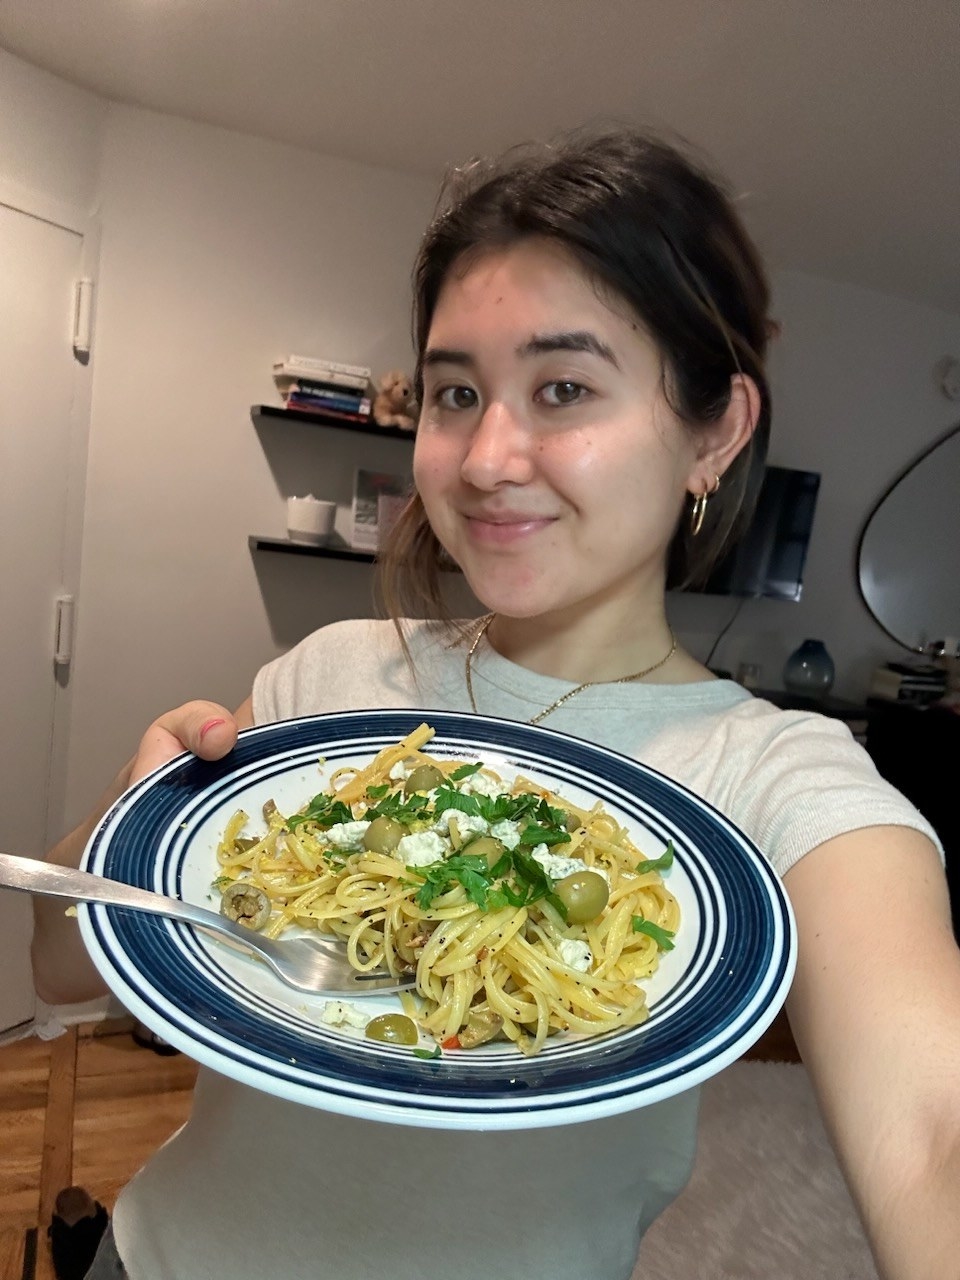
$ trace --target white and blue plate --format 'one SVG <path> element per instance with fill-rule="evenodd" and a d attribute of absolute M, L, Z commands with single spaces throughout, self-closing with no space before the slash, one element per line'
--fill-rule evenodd
<path fill-rule="evenodd" d="M 455 1129 L 530 1128 L 608 1116 L 660 1101 L 700 1083 L 739 1057 L 765 1031 L 786 998 L 796 962 L 795 928 L 789 903 L 773 869 L 751 841 L 714 808 L 662 774 L 616 753 L 548 729 L 476 715 L 386 709 L 307 717 L 243 731 L 233 752 L 214 764 L 182 754 L 132 787 L 105 816 L 88 845 L 83 866 L 94 873 L 215 909 L 216 846 L 229 817 L 242 807 L 257 831 L 263 802 L 273 798 L 282 812 L 294 812 L 325 785 L 335 767 L 362 766 L 426 720 L 437 732 L 425 750 L 439 757 L 481 761 L 509 780 L 521 774 L 588 808 L 599 798 L 647 857 L 657 857 L 672 840 L 676 858 L 665 878 L 683 913 L 673 950 L 662 955 L 659 971 L 645 984 L 651 1017 L 639 1027 L 595 1037 L 556 1036 L 532 1059 L 505 1043 L 423 1060 L 406 1047 L 383 1045 L 320 1021 L 326 998 L 303 995 L 286 986 L 258 962 L 183 924 L 116 907 L 85 905 L 79 911 L 85 943 L 106 982 L 131 1014 L 203 1065 L 278 1097 L 348 1115 L 408 1125 Z M 400 1007 L 396 995 L 372 995 L 353 1000 L 371 1015 Z"/>

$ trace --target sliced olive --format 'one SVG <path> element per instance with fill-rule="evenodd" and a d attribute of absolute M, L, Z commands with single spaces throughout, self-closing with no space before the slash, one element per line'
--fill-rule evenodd
<path fill-rule="evenodd" d="M 609 888 L 605 878 L 595 871 L 587 870 L 572 873 L 556 883 L 554 891 L 566 908 L 566 918 L 568 923 L 577 924 L 585 923 L 598 917 L 607 905 L 609 898 Z"/>
<path fill-rule="evenodd" d="M 377 1016 L 367 1023 L 365 1030 L 365 1037 L 375 1041 L 393 1044 L 412 1045 L 418 1042 L 419 1036 L 416 1024 L 407 1015 L 387 1013 Z"/>
<path fill-rule="evenodd" d="M 221 897 L 220 912 L 229 918 L 254 930 L 260 930 L 265 926 L 271 916 L 271 902 L 266 892 L 257 886 L 241 882 L 234 882 L 225 889 Z"/>
<path fill-rule="evenodd" d="M 500 1031 L 503 1025 L 503 1019 L 501 1015 L 489 1010 L 470 1011 L 466 1025 L 458 1034 L 461 1048 L 467 1049 L 472 1048 L 493 1039 Z"/>
<path fill-rule="evenodd" d="M 444 776 L 439 769 L 431 765 L 420 765 L 413 769 L 404 784 L 404 791 L 406 795 L 429 791 L 443 783 Z"/>
<path fill-rule="evenodd" d="M 392 854 L 396 849 L 400 840 L 407 832 L 403 825 L 389 816 L 379 816 L 371 822 L 364 835 L 362 843 L 365 849 L 372 852 L 383 854 Z"/>
<path fill-rule="evenodd" d="M 479 836 L 465 846 L 463 852 L 472 855 L 484 856 L 490 869 L 496 864 L 507 850 L 501 841 L 491 836 Z"/>

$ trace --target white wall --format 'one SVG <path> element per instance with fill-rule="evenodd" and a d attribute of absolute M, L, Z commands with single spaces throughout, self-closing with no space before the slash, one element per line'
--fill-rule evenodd
<path fill-rule="evenodd" d="M 783 334 L 774 347 L 771 364 L 774 411 L 770 462 L 823 473 L 800 603 L 749 600 L 714 654 L 714 663 L 735 672 L 740 661 L 760 662 L 765 687 L 782 687 L 781 674 L 785 658 L 806 636 L 823 640 L 838 667 L 834 693 L 855 699 L 864 696 L 872 669 L 879 663 L 909 656 L 875 622 L 860 598 L 856 574 L 856 550 L 864 522 L 895 476 L 960 418 L 960 403 L 948 401 L 935 385 L 934 368 L 945 354 L 960 355 L 960 317 L 865 289 L 790 272 L 775 275 L 773 314 L 783 323 Z M 695 653 L 704 658 L 737 604 L 729 599 L 673 596 L 670 616 Z"/>
<path fill-rule="evenodd" d="M 311 491 L 347 499 L 353 464 L 401 465 L 407 446 L 285 426 L 258 434 L 249 420 L 250 404 L 274 399 L 270 363 L 281 354 L 305 350 L 383 368 L 408 362 L 409 265 L 434 196 L 430 183 L 135 109 L 107 105 L 0 52 L 0 181 L 11 181 L 85 207 L 99 203 L 103 228 L 88 480 L 66 805 L 69 821 L 85 812 L 154 714 L 192 696 L 240 702 L 258 666 L 327 619 L 370 611 L 369 572 L 362 566 L 284 556 L 250 556 L 248 533 L 283 533 L 285 493 Z M 960 415 L 935 389 L 930 370 L 945 353 L 960 354 L 960 318 L 838 283 L 783 272 L 775 277 L 776 312 L 785 329 L 774 358 L 775 423 L 771 461 L 824 473 L 803 602 L 748 601 L 713 660 L 734 670 L 741 659 L 761 662 L 765 683 L 776 686 L 785 656 L 807 635 L 824 639 L 838 663 L 837 693 L 858 696 L 874 663 L 901 653 L 868 616 L 856 588 L 854 553 L 862 522 L 893 476 Z M 684 641 L 703 658 L 732 611 L 733 601 L 690 596 L 671 599 L 671 615 Z"/>
<path fill-rule="evenodd" d="M 259 434 L 250 421 L 250 404 L 277 401 L 270 364 L 287 352 L 318 354 L 383 369 L 410 363 L 408 304 L 410 264 L 435 193 L 429 183 L 134 109 L 110 106 L 102 168 L 103 241 L 92 423 L 67 804 L 71 817 L 83 811 L 156 713 L 199 695 L 236 706 L 247 694 L 257 667 L 324 620 L 371 612 L 369 568 L 340 562 L 249 553 L 249 533 L 284 534 L 286 494 L 311 492 L 348 501 L 354 464 L 409 466 L 410 445 L 283 424 Z"/>
<path fill-rule="evenodd" d="M 99 169 L 106 105 L 98 96 L 77 88 L 0 50 L 0 199 L 32 215 L 84 233 L 81 272 L 89 277 L 97 276 Z M 64 542 L 60 573 L 61 589 L 75 594 L 79 588 L 87 443 L 93 368 L 76 362 L 73 375 L 73 403 L 70 411 L 69 452 L 64 475 L 69 477 L 67 493 L 57 490 L 57 499 L 64 502 Z M 53 699 L 52 724 L 48 720 L 50 703 L 35 709 L 37 746 L 46 743 L 50 750 L 50 812 L 35 815 L 39 822 L 49 816 L 51 828 L 56 828 L 67 768 L 69 726 L 73 687 L 60 669 L 51 691 Z M 52 565 L 37 561 L 35 581 L 49 583 Z M 3 742 L 4 751 L 17 750 L 15 741 Z M 64 296 L 64 321 L 70 299 Z M 8 306 L 17 306 L 18 299 L 6 299 Z"/>
<path fill-rule="evenodd" d="M 101 132 L 106 106 L 102 99 L 34 67 L 0 48 L 0 180 L 65 203 L 91 213 L 96 203 Z"/>

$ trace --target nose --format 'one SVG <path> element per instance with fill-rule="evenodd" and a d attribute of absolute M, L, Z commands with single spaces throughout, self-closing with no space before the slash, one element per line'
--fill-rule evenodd
<path fill-rule="evenodd" d="M 502 402 L 494 401 L 489 404 L 478 421 L 469 439 L 461 467 L 461 477 L 467 483 L 479 489 L 491 491 L 503 484 L 525 484 L 533 475 L 532 444 L 530 432 L 520 417 Z"/>

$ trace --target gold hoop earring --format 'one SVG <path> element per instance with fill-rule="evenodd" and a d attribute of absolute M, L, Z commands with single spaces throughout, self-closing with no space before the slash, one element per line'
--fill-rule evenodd
<path fill-rule="evenodd" d="M 709 499 L 718 492 L 720 485 L 720 478 L 716 473 L 713 487 L 708 490 L 705 485 L 702 492 L 695 497 L 691 513 L 691 535 L 695 537 L 699 534 L 703 525 Z"/>

